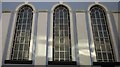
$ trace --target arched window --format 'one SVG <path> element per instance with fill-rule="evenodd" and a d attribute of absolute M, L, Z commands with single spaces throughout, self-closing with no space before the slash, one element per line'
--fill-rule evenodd
<path fill-rule="evenodd" d="M 92 12 L 90 14 L 91 18 L 91 22 L 93 35 L 95 47 L 96 57 L 98 62 L 111 62 L 115 61 L 114 58 L 113 50 L 111 41 L 110 36 L 110 34 L 107 20 L 107 16 L 104 9 L 100 6 L 98 5 L 93 6 L 90 10 Z"/>
<path fill-rule="evenodd" d="M 68 8 L 62 5 L 57 6 L 54 10 L 53 19 L 53 61 L 68 61 L 72 60 L 71 53 L 71 40 L 70 25 L 70 17 Z"/>
<path fill-rule="evenodd" d="M 31 37 L 32 25 L 33 14 L 33 10 L 30 6 L 26 5 L 23 5 L 19 10 L 17 14 L 16 26 L 15 29 L 13 42 L 12 45 L 13 43 L 12 47 L 11 56 L 11 60 L 28 60 L 29 56 L 29 50 Z"/>

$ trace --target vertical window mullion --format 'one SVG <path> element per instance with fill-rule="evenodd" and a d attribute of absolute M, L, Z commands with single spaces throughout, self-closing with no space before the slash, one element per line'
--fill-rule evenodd
<path fill-rule="evenodd" d="M 108 55 L 110 51 L 112 52 L 113 55 L 113 53 L 112 46 L 109 34 L 110 34 L 109 31 L 110 30 L 105 28 L 108 28 L 106 17 L 104 10 L 99 6 L 97 5 L 95 6 L 94 6 L 90 9 L 91 11 L 90 16 L 91 14 L 92 26 L 92 30 L 94 35 L 95 34 L 96 34 L 95 30 L 97 30 L 98 34 L 99 34 L 98 37 L 100 39 L 100 43 L 99 41 L 101 48 L 100 46 L 100 51 L 101 55 L 102 59 L 101 58 L 102 62 L 109 61 L 115 58 L 113 56 L 112 59 L 109 59 Z M 94 25 L 97 26 L 97 29 L 95 29 L 93 27 L 95 22 L 93 21 L 94 19 L 93 20 L 94 16 L 93 18 L 92 14 L 94 14 L 95 12 L 95 21 L 98 23 Z M 108 44 L 105 39 L 106 38 L 108 38 L 109 39 Z M 94 37 L 94 42 L 97 42 L 95 40 L 96 36 L 95 35 L 92 36 L 94 36 L 93 39 Z M 98 56 L 100 55 L 97 55 L 97 60 L 99 61 L 100 60 Z M 96 54 L 99 52 L 99 51 L 95 50 Z M 95 47 L 96 46 L 99 45 L 95 43 Z M 111 50 L 109 50 L 107 49 L 110 48 Z M 98 15 L 97 17 L 96 15 L 96 13 Z M 97 13 L 96 12 L 97 10 Z"/>
<path fill-rule="evenodd" d="M 54 16 L 54 18 L 56 18 L 56 13 L 60 14 L 58 15 L 58 21 L 55 21 L 55 23 L 53 24 L 53 27 L 54 29 L 53 30 L 57 30 L 57 29 L 55 29 L 55 25 L 57 22 L 59 22 L 59 25 L 58 26 L 59 26 L 58 32 L 59 31 L 58 41 L 59 40 L 59 51 L 58 52 L 59 52 L 59 58 L 58 59 L 59 59 L 59 61 L 66 61 L 66 51 L 65 51 L 67 48 L 65 46 L 66 45 L 66 40 L 65 39 L 66 39 L 66 37 L 69 38 L 70 36 L 68 34 L 70 34 L 70 33 L 68 33 L 69 32 L 69 29 L 66 29 L 65 26 L 66 23 L 70 23 L 68 21 L 70 21 L 70 20 L 68 20 L 69 17 L 68 16 L 65 16 L 65 13 L 66 13 L 66 15 L 68 15 L 69 12 L 66 7 L 60 5 L 60 6 L 59 6 L 54 10 L 56 12 L 52 14 L 55 14 Z M 53 43 L 54 45 L 57 45 L 57 44 Z M 65 20 L 68 20 L 68 21 L 65 22 Z M 54 37 L 57 37 L 57 36 L 54 36 Z M 56 57 L 53 57 L 53 58 L 56 58 Z M 68 35 L 66 36 L 66 34 Z M 53 40 L 55 40 L 54 38 Z M 53 50 L 55 52 L 55 50 Z M 70 45 L 71 43 L 69 44 Z M 67 25 L 69 27 L 69 26 Z M 69 52 L 68 50 L 67 50 Z M 66 10 L 65 9 L 66 9 Z M 53 20 L 54 21 L 54 20 Z M 54 41 L 53 41 L 54 42 Z M 55 53 L 54 54 L 55 54 Z"/>
<path fill-rule="evenodd" d="M 23 6 L 19 9 L 17 18 L 16 23 L 15 31 L 14 35 L 13 46 L 12 47 L 18 46 L 17 47 L 17 48 L 12 49 L 11 58 L 11 60 L 24 60 L 25 58 L 24 59 L 25 54 L 24 56 L 25 52 L 25 49 L 28 48 L 24 46 L 26 46 L 26 36 L 27 38 L 29 35 L 27 36 L 25 35 L 28 34 L 27 30 L 26 32 L 27 27 L 27 23 L 31 23 L 33 22 L 28 22 L 28 9 L 31 9 L 31 13 L 32 12 L 32 8 L 30 6 L 26 5 Z M 31 27 L 33 26 L 31 26 L 29 31 L 31 31 Z M 17 57 L 15 58 L 14 54 L 15 56 L 15 53 Z M 27 11 L 27 15 L 26 13 L 25 11 Z M 31 32 L 29 32 L 29 34 L 31 34 Z M 29 40 L 27 39 L 29 41 L 30 43 L 30 38 Z M 29 51 L 28 49 L 27 51 Z M 27 19 L 26 17 L 27 16 Z"/>
<path fill-rule="evenodd" d="M 107 46 L 109 45 L 106 45 L 105 38 L 104 34 L 102 21 L 100 20 L 101 23 L 102 33 L 104 37 L 104 40 L 105 48 L 107 52 L 106 52 L 107 61 L 109 61 L 108 54 L 107 53 L 108 51 L 107 50 Z M 102 17 L 100 13 L 101 18 L 100 16 L 101 20 L 102 18 Z M 103 12 L 99 12 L 101 13 Z"/>

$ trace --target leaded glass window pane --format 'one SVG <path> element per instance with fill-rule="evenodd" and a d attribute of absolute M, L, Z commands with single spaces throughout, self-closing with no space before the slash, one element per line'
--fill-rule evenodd
<path fill-rule="evenodd" d="M 96 5 L 94 6 L 90 9 L 91 13 L 90 14 L 91 18 L 91 22 L 93 35 L 95 47 L 96 57 L 98 62 L 106 62 L 115 61 L 114 58 L 114 53 L 113 53 L 111 41 L 109 33 L 107 21 L 107 17 L 105 11 L 101 6 Z"/>
<path fill-rule="evenodd" d="M 69 10 L 67 9 L 68 8 L 62 5 L 60 5 L 56 7 L 53 14 L 53 39 L 54 51 L 53 49 L 54 53 L 53 52 L 54 55 L 53 60 L 56 61 L 70 61 L 71 59 L 71 55 L 70 57 L 71 51 L 70 52 L 71 49 L 71 39 L 70 34 L 71 36 L 70 29 L 70 22 L 69 17 L 70 19 L 69 14 Z"/>
<path fill-rule="evenodd" d="M 32 13 L 33 10 L 30 6 L 26 5 L 25 5 L 21 7 L 18 12 L 17 17 L 15 30 L 13 42 L 11 56 L 11 60 L 28 60 L 29 56 L 29 50 L 31 37 L 32 25 L 31 26 L 32 22 L 33 12 Z"/>

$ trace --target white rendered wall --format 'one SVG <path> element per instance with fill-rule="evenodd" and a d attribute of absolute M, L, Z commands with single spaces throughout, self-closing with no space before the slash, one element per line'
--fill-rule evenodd
<path fill-rule="evenodd" d="M 5 61 L 3 60 L 2 59 L 5 59 L 4 55 L 3 57 L 4 51 L 5 49 L 6 51 L 5 46 L 6 48 L 6 43 L 8 31 L 8 28 L 10 23 L 11 13 L 2 13 L 2 20 L 1 18 L 2 22 L 1 21 L 2 29 L 2 33 L 1 31 L 2 35 L 1 33 L 2 37 L 1 39 L 3 40 L 1 40 L 2 42 L 1 46 L 2 45 L 1 49 L 2 47 L 1 51 L 2 50 L 1 54 L 3 55 L 1 56 L 2 58 L 1 59 L 0 61 L 2 66 L 2 61 Z"/>
<path fill-rule="evenodd" d="M 115 41 L 119 39 L 115 37 L 117 36 L 114 35 L 116 35 L 114 31 L 115 30 L 116 30 L 113 24 L 112 17 L 110 16 L 110 12 L 106 11 L 106 14 L 108 22 L 107 25 L 108 23 L 108 27 L 110 34 L 111 40 L 113 51 L 115 58 L 116 62 L 117 61 L 119 60 L 118 55 L 117 42 L 118 41 Z"/>
<path fill-rule="evenodd" d="M 5 44 L 8 31 L 7 33 L 8 30 L 8 27 L 10 20 L 11 13 L 2 13 L 2 51 L 4 51 Z"/>
<path fill-rule="evenodd" d="M 3 54 L 2 49 L 2 40 L 0 40 L 0 52 L 1 50 L 0 57 L 0 67 L 2 64 L 2 52 Z M 0 17 L 0 39 L 2 39 L 2 27 L 1 16 Z"/>
<path fill-rule="evenodd" d="M 0 11 L 0 39 L 2 39 L 2 20 L 1 15 L 2 17 L 2 11 Z M 0 40 L 0 52 L 1 50 L 0 57 L 0 67 L 2 64 L 2 52 L 3 54 L 2 49 L 2 40 Z M 0 9 L 2 9 L 2 3 L 0 1 Z"/>
<path fill-rule="evenodd" d="M 116 37 L 119 37 L 120 40 L 120 31 L 119 30 L 120 26 L 119 28 L 120 19 L 117 19 L 120 17 L 118 17 L 120 13 L 113 13 L 113 15 L 115 23 L 117 30 L 117 34 L 118 36 Z M 120 44 L 119 40 L 117 41 L 118 43 L 117 42 L 118 47 L 119 57 L 119 62 L 120 60 L 120 51 L 119 46 L 120 48 Z"/>
<path fill-rule="evenodd" d="M 117 29 L 118 31 L 118 13 L 113 13 L 113 15 L 115 22 Z"/>
<path fill-rule="evenodd" d="M 42 11 L 38 13 L 38 18 L 37 31 L 37 40 L 36 43 L 37 41 L 36 46 L 35 61 L 35 65 L 46 65 L 46 42 L 47 38 L 46 40 L 47 36 L 47 12 L 42 12 Z"/>
<path fill-rule="evenodd" d="M 87 31 L 86 24 L 85 13 L 83 12 L 77 12 L 76 15 L 77 20 L 76 18 L 77 25 L 77 29 L 78 41 L 79 57 L 80 59 L 80 65 L 91 65 L 90 57 L 90 53 L 88 39 Z"/>

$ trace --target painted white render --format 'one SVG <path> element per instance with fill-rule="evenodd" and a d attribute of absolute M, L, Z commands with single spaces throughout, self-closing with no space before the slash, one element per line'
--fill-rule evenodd
<path fill-rule="evenodd" d="M 77 18 L 76 19 L 77 27 L 78 41 L 78 45 L 77 43 L 78 47 L 77 46 L 78 50 L 79 54 L 78 54 L 80 59 L 79 63 L 80 61 L 80 65 L 91 65 L 90 52 L 88 40 L 87 30 L 85 17 L 85 13 L 83 12 L 77 12 L 76 15 Z M 77 19 L 78 17 L 80 19 Z M 84 22 L 84 23 L 83 24 L 83 22 Z"/>
<path fill-rule="evenodd" d="M 47 33 L 47 18 L 48 16 L 46 10 L 45 12 L 43 11 L 44 12 L 40 11 L 38 14 L 38 19 L 39 17 L 37 25 L 37 36 L 36 37 L 37 39 L 35 53 L 35 57 L 36 61 L 35 59 L 35 65 L 46 65 L 46 50 L 47 46 L 46 48 L 47 44 L 46 46 L 47 41 L 46 43 Z M 41 63 L 41 61 L 42 61 L 42 62 Z"/>
<path fill-rule="evenodd" d="M 3 47 L 2 51 L 4 51 L 5 45 L 6 40 L 8 31 L 8 26 L 10 21 L 11 13 L 2 13 L 2 22 L 5 22 L 3 23 L 2 24 L 2 49 Z M 3 29 L 4 29 L 4 30 L 3 31 Z"/>
<path fill-rule="evenodd" d="M 2 15 L 2 33 L 0 33 L 2 36 L 2 56 L 2 61 L 0 59 L 0 62 L 2 62 L 0 65 L 5 65 L 4 61 L 6 60 L 10 60 L 10 56 L 12 44 L 14 33 L 16 23 L 17 11 L 21 6 L 25 4 L 30 5 L 33 9 L 34 10 L 33 12 L 32 31 L 30 46 L 29 59 L 33 61 L 32 65 L 47 65 L 48 63 L 48 61 L 52 61 L 53 59 L 53 18 L 54 8 L 59 5 L 63 5 L 67 7 L 69 9 L 70 19 L 71 42 L 72 50 L 72 61 L 76 61 L 77 63 L 77 65 L 92 65 L 93 62 L 97 62 L 96 57 L 94 42 L 93 37 L 91 23 L 90 13 L 89 9 L 94 5 L 97 5 L 94 3 L 88 5 L 87 9 L 82 10 L 81 7 L 79 11 L 77 8 L 71 8 L 73 7 L 71 4 L 62 2 L 52 4 L 52 7 L 51 4 L 46 4 L 51 6 L 48 7 L 51 9 L 45 9 L 49 6 L 45 7 L 47 5 L 41 5 L 43 6 L 39 7 L 40 5 L 27 2 L 25 3 L 19 3 L 19 5 L 17 5 L 14 11 L 10 10 L 3 10 Z M 118 27 L 119 20 L 118 22 L 118 14 L 120 14 L 120 12 L 115 12 L 109 11 L 108 7 L 105 6 L 105 4 L 101 6 L 106 9 L 106 11 L 108 22 L 109 28 L 110 30 L 113 49 L 114 49 L 115 57 L 116 62 L 120 62 L 120 51 L 119 46 L 120 48 L 120 42 L 118 42 L 117 37 L 120 37 L 118 29 L 119 25 Z M 96 3 L 99 5 L 101 4 Z M 40 9 L 37 9 L 38 8 Z M 87 27 L 88 26 L 90 27 Z"/>

